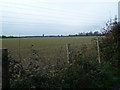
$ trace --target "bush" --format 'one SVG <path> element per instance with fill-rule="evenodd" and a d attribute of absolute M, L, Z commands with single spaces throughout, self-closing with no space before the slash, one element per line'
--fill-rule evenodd
<path fill-rule="evenodd" d="M 119 57 L 120 53 L 120 23 L 115 23 L 117 24 L 111 24 L 110 28 L 111 27 L 110 29 L 105 31 L 105 38 L 102 38 L 100 45 L 101 51 L 102 59 L 107 61 L 113 65 L 117 67 L 119 67 L 120 65 L 120 55 Z"/>
<path fill-rule="evenodd" d="M 118 55 L 120 55 L 119 50 L 118 52 L 119 48 L 117 45 L 119 45 L 119 40 L 116 36 L 114 31 L 114 34 L 112 33 L 113 31 L 109 31 L 107 32 L 105 38 L 101 39 L 100 44 L 100 52 L 102 56 L 101 57 L 101 64 L 99 64 L 96 57 L 94 58 L 87 58 L 87 60 L 85 54 L 89 54 L 89 52 L 87 52 L 87 47 L 85 44 L 80 51 L 78 49 L 76 52 L 76 50 L 71 53 L 70 60 L 72 62 L 68 63 L 65 63 L 64 66 L 63 66 L 59 68 L 59 66 L 53 66 L 55 67 L 54 71 L 44 74 L 42 73 L 41 68 L 37 63 L 39 62 L 39 58 L 35 56 L 36 55 L 38 56 L 36 51 L 34 50 L 32 50 L 34 54 L 30 61 L 31 61 L 27 67 L 28 68 L 24 68 L 21 62 L 22 61 L 18 61 L 11 58 L 9 58 L 10 64 L 10 78 L 11 88 L 76 88 L 74 89 L 81 88 L 116 88 L 120 87 L 120 71 L 117 66 L 120 59 L 119 59 Z M 112 30 L 113 30 L 117 30 L 113 28 L 119 27 L 119 25 L 114 26 L 116 27 L 112 27 Z M 117 31 L 119 30 L 120 31 L 118 28 Z M 109 33 L 109 32 L 110 32 L 110 36 Z"/>

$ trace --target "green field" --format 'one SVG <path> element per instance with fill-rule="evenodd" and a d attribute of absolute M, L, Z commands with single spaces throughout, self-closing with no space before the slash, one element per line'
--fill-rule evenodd
<path fill-rule="evenodd" d="M 36 58 L 40 60 L 40 59 L 45 62 L 48 63 L 48 62 L 53 64 L 54 62 L 54 64 L 59 61 L 61 62 L 65 61 L 65 63 L 67 59 L 67 55 L 66 44 L 71 44 L 73 50 L 76 51 L 82 51 L 82 49 L 86 47 L 86 50 L 83 52 L 87 52 L 85 54 L 86 59 L 89 58 L 89 59 L 91 58 L 95 58 L 97 53 L 96 50 L 96 45 L 95 45 L 96 43 L 95 38 L 97 37 L 45 37 L 43 38 L 15 38 L 3 39 L 2 42 L 3 48 L 7 48 L 9 52 L 9 56 L 10 56 L 15 59 L 18 60 L 20 59 L 26 63 L 31 59 L 29 58 Z M 38 54 L 34 55 L 33 54 L 34 52 Z"/>
<path fill-rule="evenodd" d="M 96 41 L 96 37 L 43 37 L 40 38 L 15 38 L 3 39 L 3 44 L 2 42 L 3 48 L 8 48 L 8 52 L 10 63 L 9 69 L 11 77 L 10 78 L 11 87 L 15 87 L 13 88 L 19 87 L 19 88 L 23 87 L 27 87 L 31 88 L 35 87 L 39 88 L 40 87 L 44 88 L 51 87 L 49 88 L 56 87 L 71 88 L 75 87 L 86 88 L 98 88 L 102 87 L 102 88 L 119 86 L 120 81 L 118 71 L 119 73 L 119 70 L 113 66 L 111 65 L 111 61 L 106 61 L 109 59 L 103 58 L 102 59 L 102 55 L 106 55 L 107 54 L 100 53 L 101 56 L 101 63 L 98 62 L 98 55 Z M 67 58 L 67 51 L 66 44 L 71 44 L 71 50 L 70 59 Z M 100 46 L 100 50 L 103 50 L 107 48 L 105 47 L 101 48 Z M 69 59 L 70 63 L 67 63 Z M 114 62 L 113 65 L 115 65 Z"/>

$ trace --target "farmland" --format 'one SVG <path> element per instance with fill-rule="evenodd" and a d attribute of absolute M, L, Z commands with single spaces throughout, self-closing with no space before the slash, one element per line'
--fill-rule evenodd
<path fill-rule="evenodd" d="M 43 37 L 39 38 L 15 38 L 3 39 L 2 42 L 3 48 L 7 48 L 10 62 L 9 71 L 11 76 L 10 79 L 10 83 L 12 88 L 17 88 L 15 87 L 23 88 L 27 88 L 25 87 L 32 88 L 71 88 L 76 87 L 82 88 L 105 87 L 114 87 L 119 86 L 119 76 L 117 72 L 119 71 L 118 69 L 113 67 L 110 62 L 106 58 L 102 58 L 103 57 L 102 55 L 106 55 L 107 54 L 103 52 L 103 54 L 101 52 L 101 59 L 101 63 L 98 62 L 96 39 L 96 37 Z M 68 59 L 73 61 L 69 63 L 68 64 L 67 51 L 66 44 L 71 44 L 71 49 L 72 51 L 70 55 L 70 59 Z M 104 50 L 107 48 L 105 47 L 100 48 L 100 50 Z"/>
<path fill-rule="evenodd" d="M 56 62 L 56 60 L 60 59 L 64 61 L 66 61 L 67 57 L 66 56 L 66 44 L 70 44 L 72 45 L 72 49 L 73 49 L 77 51 L 78 51 L 83 48 L 82 47 L 86 46 L 88 51 L 90 51 L 86 53 L 88 54 L 87 57 L 91 56 L 96 55 L 96 51 L 95 42 L 93 44 L 93 42 L 96 37 L 46 37 L 42 38 L 19 38 L 3 39 L 2 43 L 3 47 L 3 48 L 7 48 L 9 52 L 9 54 L 12 58 L 17 59 L 25 60 L 25 62 L 29 60 L 29 58 L 33 56 L 32 54 L 32 50 L 35 50 L 37 53 L 39 57 L 39 58 L 43 58 L 47 61 L 54 62 Z"/>

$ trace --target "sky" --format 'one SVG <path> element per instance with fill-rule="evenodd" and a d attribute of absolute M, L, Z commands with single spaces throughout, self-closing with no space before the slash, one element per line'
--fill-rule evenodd
<path fill-rule="evenodd" d="M 49 35 L 62 35 L 77 34 L 81 32 L 97 31 L 101 31 L 101 30 L 105 25 L 107 21 L 111 18 L 113 19 L 117 14 L 118 17 L 118 1 L 120 0 L 0 0 L 0 28 L 1 30 L 0 34 L 5 35 L 9 35 L 7 36 L 13 35 L 15 36 L 20 34 L 21 35 L 25 36 L 32 35 L 39 35 L 41 36 L 42 34 Z"/>

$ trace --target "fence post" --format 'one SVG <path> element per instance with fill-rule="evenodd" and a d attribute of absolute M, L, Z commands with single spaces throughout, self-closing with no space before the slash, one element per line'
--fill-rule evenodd
<path fill-rule="evenodd" d="M 70 59 L 71 49 L 71 44 L 66 44 L 67 51 L 67 55 L 68 63 L 70 63 Z"/>
<path fill-rule="evenodd" d="M 0 48 L 0 90 L 2 89 L 2 50 Z"/>
<path fill-rule="evenodd" d="M 99 43 L 99 39 L 97 37 L 97 45 L 98 55 L 98 59 L 99 65 L 101 63 L 100 56 L 100 52 Z"/>
<path fill-rule="evenodd" d="M 9 67 L 8 54 L 8 50 L 6 49 L 0 49 L 1 54 L 2 53 L 1 57 L 2 55 L 2 61 L 1 59 L 2 65 L 2 86 L 3 90 L 5 88 L 10 88 L 10 84 L 9 71 Z"/>

